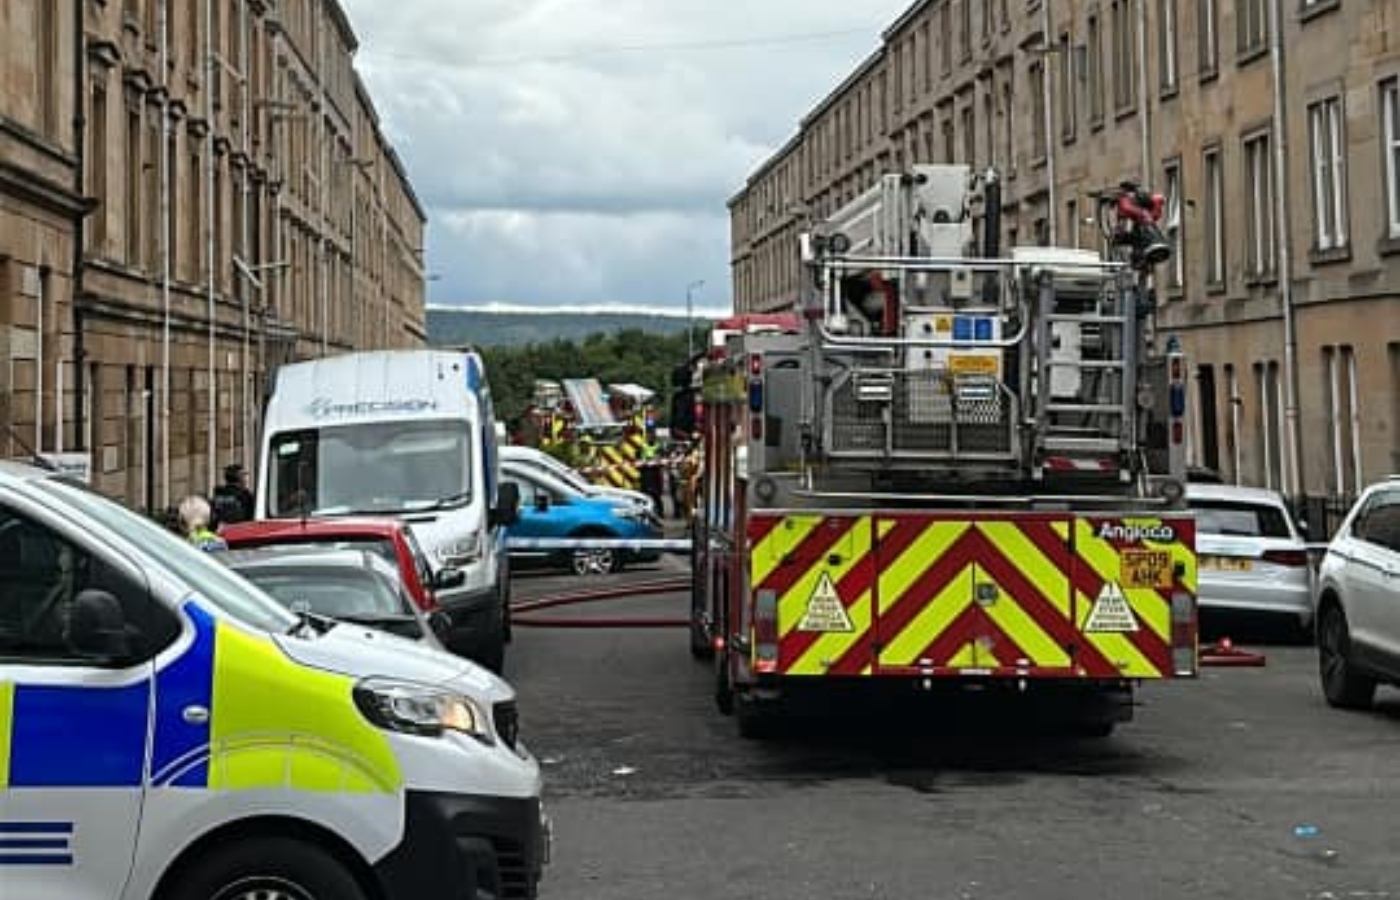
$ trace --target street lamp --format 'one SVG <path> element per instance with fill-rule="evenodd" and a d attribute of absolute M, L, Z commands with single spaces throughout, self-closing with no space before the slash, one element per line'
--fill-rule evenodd
<path fill-rule="evenodd" d="M 693 301 L 695 292 L 703 288 L 705 284 L 705 280 L 698 280 L 688 285 L 686 291 L 687 333 L 688 360 L 694 357 Z"/>

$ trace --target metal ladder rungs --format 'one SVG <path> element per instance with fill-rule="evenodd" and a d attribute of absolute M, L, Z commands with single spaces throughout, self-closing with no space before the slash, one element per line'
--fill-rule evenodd
<path fill-rule="evenodd" d="M 1053 323 L 1059 322 L 1066 323 L 1127 325 L 1127 318 L 1123 316 L 1082 315 L 1068 314 L 1047 314 L 1046 320 Z"/>
<path fill-rule="evenodd" d="M 1124 416 L 1125 412 L 1122 406 L 1110 404 L 1052 404 L 1045 405 L 1045 411 L 1051 413 L 1087 413 Z"/>
<path fill-rule="evenodd" d="M 1113 370 L 1122 370 L 1125 365 L 1122 361 L 1104 361 L 1100 360 L 1080 361 L 1056 361 L 1052 360 L 1046 364 L 1053 369 Z"/>

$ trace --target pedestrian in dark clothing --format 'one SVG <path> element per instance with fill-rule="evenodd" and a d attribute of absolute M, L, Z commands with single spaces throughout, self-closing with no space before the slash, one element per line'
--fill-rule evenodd
<path fill-rule="evenodd" d="M 232 464 L 224 469 L 225 483 L 215 489 L 213 499 L 214 517 L 218 525 L 233 524 L 250 521 L 254 518 L 255 504 L 253 493 L 246 487 L 246 474 L 242 465 Z"/>

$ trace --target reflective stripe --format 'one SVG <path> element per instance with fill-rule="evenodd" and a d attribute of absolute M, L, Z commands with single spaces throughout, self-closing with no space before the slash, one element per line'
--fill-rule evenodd
<path fill-rule="evenodd" d="M 9 784 L 10 752 L 11 729 L 13 716 L 14 684 L 7 682 L 0 682 L 0 790 L 6 789 Z"/>
<path fill-rule="evenodd" d="M 209 765 L 208 786 L 215 789 L 252 789 L 273 788 L 360 793 L 395 792 L 403 782 L 398 762 L 385 734 L 365 720 L 355 706 L 352 694 L 354 678 L 296 664 L 268 637 L 246 633 L 231 623 L 220 621 L 216 633 L 211 740 L 214 753 Z"/>

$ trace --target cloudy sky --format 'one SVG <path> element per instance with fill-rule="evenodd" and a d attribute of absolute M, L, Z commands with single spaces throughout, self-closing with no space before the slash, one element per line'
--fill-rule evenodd
<path fill-rule="evenodd" d="M 793 134 L 799 118 L 878 45 L 878 34 L 909 4 L 907 0 L 393 0 L 345 0 L 362 43 L 358 63 L 429 214 L 430 303 L 448 305 L 684 308 L 685 285 L 701 278 L 707 283 L 698 302 L 706 308 L 727 308 L 729 301 L 727 202 L 750 170 Z"/>

